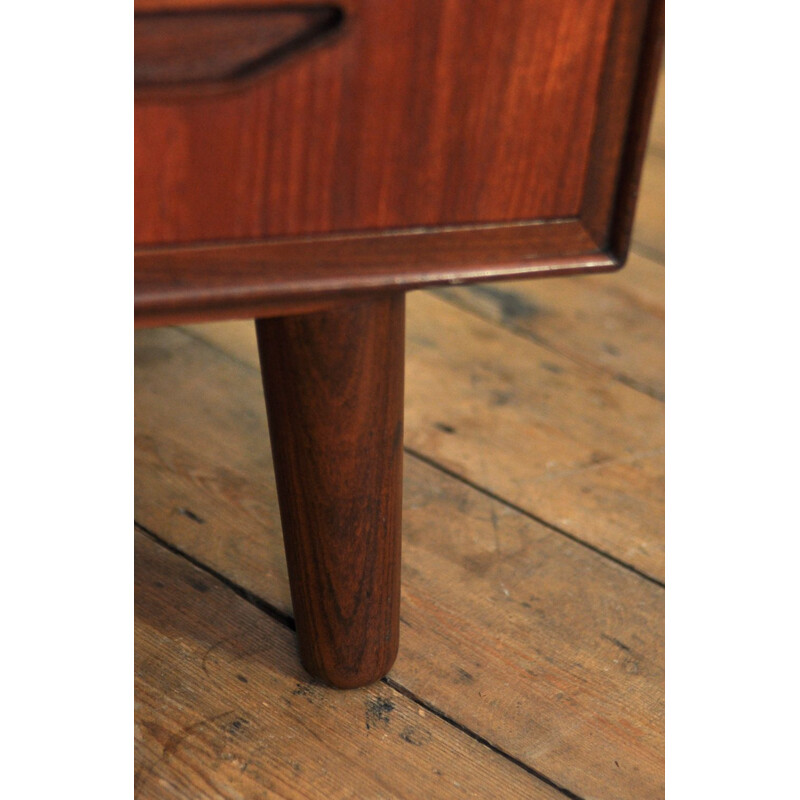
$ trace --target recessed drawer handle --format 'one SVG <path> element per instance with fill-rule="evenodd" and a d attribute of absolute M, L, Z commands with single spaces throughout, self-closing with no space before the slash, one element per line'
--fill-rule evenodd
<path fill-rule="evenodd" d="M 310 6 L 230 10 L 220 9 L 188 11 L 141 13 L 135 15 L 135 84 L 137 89 L 201 86 L 205 84 L 226 84 L 250 77 L 327 36 L 341 25 L 344 15 L 337 6 Z"/>

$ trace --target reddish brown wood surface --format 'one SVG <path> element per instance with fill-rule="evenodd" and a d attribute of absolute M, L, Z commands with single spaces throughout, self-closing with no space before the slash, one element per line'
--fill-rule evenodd
<path fill-rule="evenodd" d="M 136 324 L 150 326 L 193 321 L 271 316 L 312 311 L 341 300 L 343 295 L 479 280 L 499 273 L 515 277 L 611 270 L 617 261 L 600 252 L 575 219 L 544 224 L 478 227 L 468 230 L 443 230 L 363 236 L 329 237 L 269 241 L 261 244 L 186 247 L 166 252 L 154 249 L 141 252 L 137 258 Z"/>
<path fill-rule="evenodd" d="M 287 278 L 304 285 L 326 275 L 322 295 L 383 287 L 412 288 L 425 282 L 472 281 L 526 274 L 529 264 L 581 270 L 618 265 L 625 246 L 662 27 L 661 0 L 525 0 L 458 2 L 451 0 L 408 0 L 402 3 L 350 0 L 339 4 L 344 19 L 335 36 L 224 95 L 178 92 L 137 98 L 135 242 L 147 249 L 137 256 L 136 292 L 139 322 L 150 324 L 246 315 L 294 312 L 299 306 L 285 292 Z M 194 252 L 179 247 L 198 243 L 280 245 L 257 263 L 259 288 L 239 272 L 239 255 L 229 249 L 210 280 L 193 266 Z M 139 0 L 140 11 L 232 8 L 235 3 L 200 0 Z M 337 255 L 329 240 L 357 234 L 357 253 Z M 409 247 L 388 247 L 382 236 L 389 230 L 411 238 Z M 564 237 L 561 220 L 576 229 L 555 252 L 540 240 Z M 264 2 L 252 7 L 301 11 L 307 5 Z M 222 285 L 230 295 L 215 305 L 208 300 Z M 448 250 L 446 271 L 440 270 L 442 247 Z M 497 232 L 497 226 L 512 225 L 510 236 Z M 474 232 L 487 224 L 495 233 Z"/>
<path fill-rule="evenodd" d="M 265 238 L 275 236 L 568 217 L 579 212 L 607 53 L 619 45 L 636 63 L 639 35 L 633 15 L 620 42 L 610 40 L 615 9 L 646 9 L 641 0 L 476 0 L 467 4 L 445 0 L 351 0 L 341 35 L 328 45 L 306 53 L 243 92 L 225 97 L 141 101 L 136 107 L 136 241 L 145 244 Z M 615 97 L 630 97 L 635 73 L 614 83 Z M 630 39 L 637 47 L 628 54 Z"/>
<path fill-rule="evenodd" d="M 403 412 L 404 295 L 396 294 L 320 313 L 258 321 L 256 325 L 283 531 L 301 659 L 308 672 L 339 688 L 351 688 L 371 683 L 387 673 L 397 654 L 399 633 Z"/>

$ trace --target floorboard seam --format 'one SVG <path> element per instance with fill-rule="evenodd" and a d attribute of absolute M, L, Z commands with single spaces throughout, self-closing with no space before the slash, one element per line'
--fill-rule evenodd
<path fill-rule="evenodd" d="M 277 622 L 295 631 L 295 623 L 293 617 L 281 611 L 233 581 L 223 574 L 191 555 L 165 540 L 153 531 L 140 523 L 135 521 L 135 526 L 157 544 L 172 553 L 186 560 L 194 566 L 209 574 L 230 589 L 238 596 L 257 608 Z"/>
<path fill-rule="evenodd" d="M 449 716 L 415 694 L 388 676 L 380 680 L 385 684 L 421 707 L 427 712 L 439 718 L 497 754 L 513 763 L 542 782 L 557 790 L 572 800 L 584 800 L 580 796 L 565 788 L 519 759 L 505 751 Z"/>
<path fill-rule="evenodd" d="M 565 537 L 571 541 L 590 550 L 598 555 L 635 574 L 639 577 L 663 589 L 665 588 L 665 583 L 640 570 L 636 567 L 560 528 L 528 511 L 523 508 L 462 476 L 409 447 L 404 447 L 404 451 L 413 457 L 453 478 L 497 502 Z"/>
<path fill-rule="evenodd" d="M 135 521 L 135 527 L 158 545 L 177 556 L 186 560 L 194 566 L 216 579 L 241 598 L 280 624 L 295 632 L 296 628 L 293 616 L 281 611 L 210 566 L 165 540 L 144 525 Z M 420 698 L 408 689 L 387 676 L 380 681 L 409 700 L 489 749 L 549 786 L 557 790 L 571 800 L 584 800 L 580 796 L 561 786 L 548 777 L 502 749 Z"/>

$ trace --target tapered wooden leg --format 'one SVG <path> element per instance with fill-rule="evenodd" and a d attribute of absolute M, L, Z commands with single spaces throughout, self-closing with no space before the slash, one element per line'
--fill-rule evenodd
<path fill-rule="evenodd" d="M 341 689 L 362 686 L 384 677 L 396 658 L 399 636 L 404 354 L 404 294 L 397 293 L 314 314 L 257 320 L 256 326 L 295 620 L 302 663 L 311 674 Z"/>

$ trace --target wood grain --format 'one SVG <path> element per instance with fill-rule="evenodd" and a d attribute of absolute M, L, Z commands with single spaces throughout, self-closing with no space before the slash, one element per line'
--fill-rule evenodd
<path fill-rule="evenodd" d="M 136 537 L 135 668 L 136 711 L 135 792 L 136 798 L 285 798 L 291 800 L 313 797 L 340 800 L 347 798 L 498 798 L 557 800 L 562 794 L 384 684 L 344 694 L 309 681 L 294 660 L 291 632 L 241 598 L 217 580 L 137 532 Z"/>
<path fill-rule="evenodd" d="M 606 50 L 612 14 L 617 7 L 640 12 L 642 0 L 508 0 L 502 4 L 481 0 L 465 5 L 451 0 L 407 0 L 402 3 L 356 0 L 346 5 L 347 29 L 329 46 L 308 52 L 244 92 L 214 99 L 138 101 L 135 114 L 136 162 L 136 243 L 147 244 L 262 238 L 303 234 L 571 217 L 579 211 Z M 616 97 L 631 96 L 633 74 L 614 87 Z M 637 39 L 636 29 L 625 30 L 623 36 Z"/>
<path fill-rule="evenodd" d="M 413 457 L 406 457 L 405 474 L 402 648 L 389 678 L 397 685 L 577 796 L 598 798 L 655 798 L 663 796 L 663 589 Z M 141 332 L 138 350 L 136 514 L 145 526 L 284 612 L 291 608 L 257 371 L 175 330 Z M 459 392 L 451 373 L 437 373 L 442 395 Z M 484 474 L 503 471 L 503 463 Z"/>
<path fill-rule="evenodd" d="M 397 293 L 319 313 L 256 321 L 256 329 L 297 631 L 302 662 L 311 674 L 340 689 L 366 685 L 386 675 L 395 659 L 399 641 L 405 296 Z"/>
<path fill-rule="evenodd" d="M 660 581 L 664 579 L 663 474 L 652 468 L 638 470 L 638 465 L 661 461 L 664 444 L 663 404 L 594 370 L 480 320 L 463 318 L 457 310 L 421 292 L 409 309 L 408 380 L 406 415 L 406 445 L 480 486 Z M 626 465 L 631 480 L 626 483 L 607 476 Z M 599 505 L 614 515 L 597 513 Z"/>
<path fill-rule="evenodd" d="M 659 581 L 664 579 L 664 411 L 662 402 L 611 379 L 599 368 L 578 362 L 539 343 L 524 339 L 501 327 L 475 318 L 426 293 L 412 293 L 407 300 L 408 323 L 405 429 L 407 447 Z M 219 324 L 192 329 L 219 347 L 256 368 L 257 354 L 249 325 Z M 517 303 L 511 310 L 523 318 L 526 306 Z M 626 349 L 635 349 L 635 342 L 628 342 Z"/>

